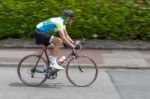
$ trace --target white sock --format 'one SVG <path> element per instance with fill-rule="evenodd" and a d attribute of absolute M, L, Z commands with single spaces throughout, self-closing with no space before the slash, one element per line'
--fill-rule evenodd
<path fill-rule="evenodd" d="M 52 56 L 50 54 L 49 59 L 50 62 L 52 57 Z"/>
<path fill-rule="evenodd" d="M 57 57 L 53 56 L 50 58 L 51 63 L 53 64 L 57 64 Z"/>

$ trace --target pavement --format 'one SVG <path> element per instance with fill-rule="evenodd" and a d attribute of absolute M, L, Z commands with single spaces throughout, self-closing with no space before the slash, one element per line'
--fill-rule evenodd
<path fill-rule="evenodd" d="M 78 51 L 79 55 L 85 55 L 91 57 L 95 61 L 99 68 L 99 74 L 97 79 L 91 86 L 87 87 L 75 87 L 70 83 L 68 81 L 65 74 L 65 71 L 58 72 L 58 77 L 54 80 L 50 80 L 46 81 L 43 85 L 35 87 L 30 87 L 22 83 L 19 79 L 16 70 L 16 68 L 20 60 L 24 57 L 31 54 L 39 54 L 40 50 L 41 50 L 39 46 L 35 46 L 27 41 L 26 44 L 21 40 L 15 40 L 9 39 L 0 43 L 0 80 L 1 84 L 0 85 L 1 90 L 0 97 L 3 99 L 43 99 L 47 98 L 56 99 L 64 99 L 68 98 L 75 99 L 84 99 L 82 98 L 91 99 L 149 99 L 150 85 L 150 42 L 145 43 L 141 42 L 113 42 L 107 42 L 103 43 L 103 41 L 98 41 L 93 43 L 93 41 L 88 43 L 91 46 L 88 46 L 84 49 Z M 71 51 L 71 49 L 62 49 L 58 57 L 59 58 L 64 55 L 67 56 Z"/>
<path fill-rule="evenodd" d="M 79 55 L 84 55 L 88 56 L 94 60 L 100 68 L 111 69 L 150 69 L 150 50 L 129 50 L 125 49 L 120 50 L 114 49 L 110 50 L 94 49 L 83 49 L 78 51 Z M 34 54 L 39 54 L 40 50 L 41 50 L 40 48 L 28 49 L 22 48 L 24 49 L 16 48 L 3 48 L 5 49 L 0 49 L 0 66 L 5 66 L 10 67 L 17 66 L 20 60 L 27 55 Z M 62 56 L 68 56 L 71 51 L 71 49 L 61 49 L 61 51 L 58 57 L 59 58 Z"/>
<path fill-rule="evenodd" d="M 120 69 L 99 69 L 99 74 L 95 82 L 91 85 L 87 87 L 76 87 L 71 84 L 67 79 L 64 70 L 58 72 L 58 77 L 54 80 L 50 80 L 49 78 L 46 82 L 39 86 L 34 87 L 23 84 L 18 77 L 16 70 L 16 68 L 6 67 L 0 67 L 0 95 L 1 99 L 52 99 L 150 99 L 150 74 L 150 70 Z M 85 78 L 89 77 L 90 73 L 85 76 Z M 77 74 L 77 72 L 71 72 L 75 74 L 72 75 Z M 77 77 L 75 81 L 79 81 L 77 78 L 79 77 Z"/>
<path fill-rule="evenodd" d="M 146 50 L 150 50 L 150 41 L 146 41 L 134 40 L 121 41 L 111 40 L 105 40 L 94 39 L 90 40 L 86 40 L 87 45 L 85 46 L 84 47 L 88 49 L 111 49 L 109 50 L 114 49 L 132 49 L 130 50 L 135 49 Z M 32 39 L 13 39 L 9 38 L 9 39 L 0 40 L 0 48 L 32 48 L 30 49 L 34 48 L 38 48 L 41 46 L 36 45 L 34 40 Z"/>
<path fill-rule="evenodd" d="M 88 56 L 94 60 L 100 68 L 105 68 L 114 69 L 118 68 L 119 69 L 150 69 L 150 41 L 142 41 L 136 40 L 124 41 L 104 40 L 100 40 L 94 39 L 92 40 L 86 40 L 87 44 L 84 48 L 83 50 L 79 51 L 78 50 L 79 54 Z M 20 60 L 25 56 L 31 54 L 39 54 L 41 47 L 41 46 L 35 44 L 34 40 L 32 39 L 13 39 L 9 38 L 9 39 L 0 40 L 0 66 L 9 66 L 7 67 L 17 66 Z M 71 51 L 72 50 L 62 48 L 58 58 L 65 55 L 66 57 Z"/>

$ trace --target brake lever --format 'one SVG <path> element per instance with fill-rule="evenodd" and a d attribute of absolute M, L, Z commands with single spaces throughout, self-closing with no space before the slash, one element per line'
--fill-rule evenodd
<path fill-rule="evenodd" d="M 81 42 L 82 45 L 86 45 L 87 43 L 86 44 L 86 39 L 83 39 Z"/>

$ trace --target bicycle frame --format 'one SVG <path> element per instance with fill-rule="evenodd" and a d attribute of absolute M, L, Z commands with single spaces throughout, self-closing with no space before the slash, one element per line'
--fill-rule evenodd
<path fill-rule="evenodd" d="M 20 61 L 18 65 L 17 70 L 18 75 L 22 82 L 23 82 L 28 85 L 39 85 L 46 81 L 48 79 L 55 79 L 57 76 L 57 72 L 60 70 L 55 69 L 50 67 L 49 52 L 46 50 L 50 50 L 54 48 L 54 46 L 50 45 L 48 46 L 43 46 L 39 49 L 38 54 L 29 55 L 25 57 Z M 65 60 L 58 65 L 64 66 L 66 74 L 67 77 L 70 82 L 74 85 L 81 87 L 89 86 L 90 85 L 96 80 L 98 72 L 98 69 L 96 63 L 90 58 L 86 56 L 82 55 L 78 55 L 77 49 L 72 49 L 71 53 L 70 53 L 67 55 Z M 78 84 L 72 80 L 75 80 L 70 78 L 73 78 L 70 75 L 71 72 L 69 72 L 71 67 L 72 70 L 71 71 L 75 69 L 76 71 L 76 67 L 82 74 L 84 71 L 84 66 L 83 64 L 82 66 L 82 61 L 84 65 L 84 59 L 88 60 L 88 62 L 90 62 L 94 69 L 94 73 L 93 77 L 95 77 L 91 79 L 91 82 L 87 82 L 89 83 L 83 85 Z M 43 79 L 40 81 L 31 83 L 27 81 L 26 80 L 28 79 L 23 79 L 23 77 L 21 76 L 25 76 L 20 74 L 22 74 L 20 70 L 21 70 L 21 65 L 22 67 L 28 62 L 28 60 L 31 65 L 29 64 L 29 71 L 27 73 L 29 72 L 29 77 L 34 78 L 34 76 L 39 78 L 41 77 L 34 74 L 39 73 L 40 73 L 45 75 Z M 34 61 L 34 65 L 33 62 L 29 60 L 32 59 L 37 59 L 35 60 Z M 83 44 L 85 44 L 81 42 L 81 46 Z M 45 69 L 45 65 L 47 65 L 46 67 Z M 83 62 L 82 60 L 83 58 Z M 30 68 L 31 67 L 32 66 L 32 68 Z M 81 67 L 83 66 L 83 68 Z M 38 64 L 39 63 L 41 64 Z"/>
<path fill-rule="evenodd" d="M 43 55 L 43 53 L 45 53 L 46 59 L 48 63 L 47 62 L 48 66 L 50 63 L 48 54 L 47 49 L 50 48 L 48 49 L 52 49 L 55 47 L 50 45 L 48 46 L 44 45 L 42 49 L 41 48 L 41 53 L 38 55 L 40 56 L 36 63 L 35 67 L 32 69 L 35 70 L 38 63 L 40 59 Z M 61 65 L 62 65 L 65 61 L 66 62 L 73 57 L 76 59 L 77 59 L 77 55 L 78 57 L 76 50 L 77 49 L 72 49 L 72 51 L 62 63 L 62 64 L 58 64 Z M 86 44 L 84 39 L 81 43 L 81 45 L 82 45 Z M 78 67 L 81 72 L 83 71 L 81 69 L 79 65 Z M 34 71 L 33 70 L 33 72 L 34 72 Z"/>
<path fill-rule="evenodd" d="M 50 63 L 47 50 L 47 48 L 49 47 L 45 46 L 41 49 L 41 54 L 40 52 L 39 57 L 33 69 L 32 70 L 33 74 L 34 73 L 37 65 L 40 59 L 43 55 L 44 52 L 46 57 L 47 62 L 46 60 L 47 64 L 51 64 Z M 52 47 L 52 46 L 51 45 L 51 47 Z M 33 75 L 32 74 L 32 76 L 33 76 Z"/>
<path fill-rule="evenodd" d="M 43 46 L 45 47 L 41 49 L 41 53 L 39 54 L 40 58 L 44 55 L 42 54 L 45 53 L 46 59 L 49 65 L 50 63 L 48 53 L 47 51 L 48 47 L 47 46 Z M 51 47 L 50 49 L 52 49 Z"/>
<path fill-rule="evenodd" d="M 43 55 L 44 54 L 45 54 L 47 62 L 47 64 L 50 64 L 49 57 L 47 50 L 48 49 L 53 49 L 54 47 L 50 45 L 51 46 L 44 46 L 41 50 L 40 54 L 38 55 L 40 56 L 36 63 L 35 67 L 36 69 L 36 66 L 40 59 Z M 78 56 L 76 50 L 74 49 L 72 49 L 72 51 L 66 58 L 63 62 L 61 62 L 63 63 L 58 65 L 62 65 L 64 63 L 68 62 L 68 59 L 69 61 L 72 57 L 76 58 Z"/>

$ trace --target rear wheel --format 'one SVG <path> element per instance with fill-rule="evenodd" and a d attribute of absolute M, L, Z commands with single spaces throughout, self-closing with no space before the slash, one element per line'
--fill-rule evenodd
<path fill-rule="evenodd" d="M 17 72 L 19 77 L 22 82 L 28 85 L 36 86 L 41 84 L 45 82 L 47 79 L 46 75 L 45 77 L 44 69 L 44 65 L 47 65 L 47 63 L 45 59 L 44 58 L 37 55 L 29 55 L 25 57 L 19 62 L 17 69 Z"/>
<path fill-rule="evenodd" d="M 98 68 L 95 62 L 90 58 L 86 56 L 77 56 L 77 58 L 75 58 L 75 57 L 71 59 L 68 63 L 66 67 L 66 75 L 68 79 L 73 85 L 81 87 L 85 87 L 90 85 L 96 80 L 98 73 Z"/>

